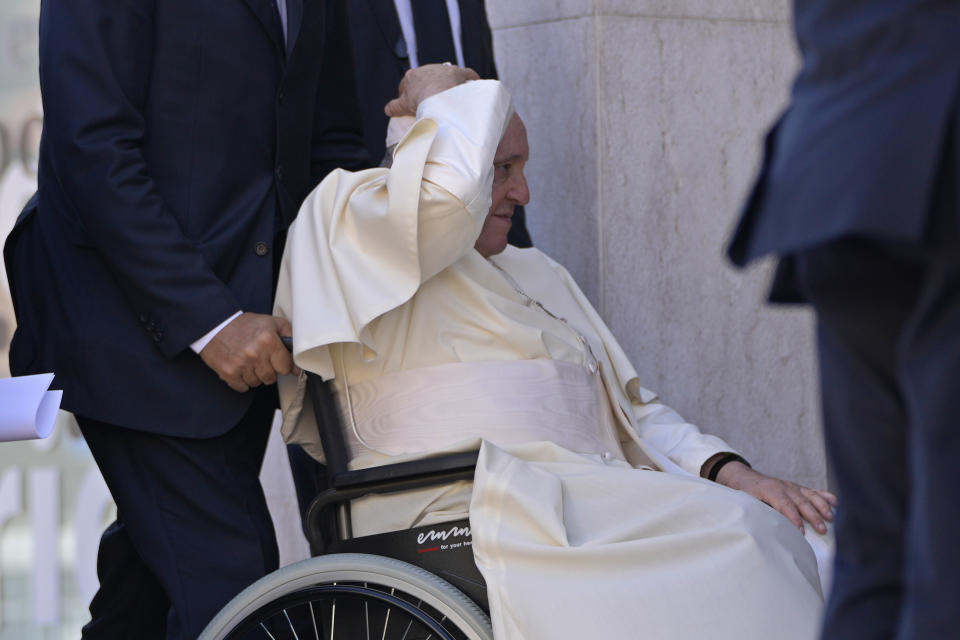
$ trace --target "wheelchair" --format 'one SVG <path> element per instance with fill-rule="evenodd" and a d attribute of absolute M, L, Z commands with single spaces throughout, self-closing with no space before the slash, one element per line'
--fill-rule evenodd
<path fill-rule="evenodd" d="M 307 372 L 307 394 L 315 413 L 326 458 L 329 488 L 318 495 L 311 504 L 303 524 L 313 557 L 270 573 L 237 595 L 209 624 L 198 640 L 493 640 L 488 611 L 485 583 L 473 560 L 469 520 L 464 520 L 360 537 L 351 535 L 350 501 L 367 495 L 394 493 L 473 478 L 478 452 L 470 452 L 349 471 L 343 434 L 331 386 L 315 375 Z"/>

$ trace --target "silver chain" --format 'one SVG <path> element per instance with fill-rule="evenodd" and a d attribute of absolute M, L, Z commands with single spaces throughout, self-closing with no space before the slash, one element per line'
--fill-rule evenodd
<path fill-rule="evenodd" d="M 525 301 L 525 306 L 534 306 L 538 308 L 550 317 L 560 322 L 575 335 L 578 341 L 585 348 L 585 365 L 589 368 L 592 373 L 596 372 L 598 367 L 597 363 L 598 361 L 588 340 L 578 331 L 564 318 L 553 313 L 540 302 L 525 292 L 521 288 L 514 278 L 510 274 L 491 259 L 487 257 L 487 261 L 495 267 L 504 277 L 508 283 Z"/>

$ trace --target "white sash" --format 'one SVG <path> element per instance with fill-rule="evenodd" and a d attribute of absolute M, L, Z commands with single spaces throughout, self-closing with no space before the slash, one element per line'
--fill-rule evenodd
<path fill-rule="evenodd" d="M 499 445 L 539 441 L 549 441 L 576 453 L 599 454 L 624 460 L 608 398 L 600 376 L 579 365 L 555 360 L 536 359 L 532 360 L 447 364 L 404 371 L 349 385 L 347 392 L 339 388 L 337 396 L 345 429 L 345 440 L 350 460 L 372 452 L 394 456 L 440 451 L 469 439 L 484 439 Z"/>

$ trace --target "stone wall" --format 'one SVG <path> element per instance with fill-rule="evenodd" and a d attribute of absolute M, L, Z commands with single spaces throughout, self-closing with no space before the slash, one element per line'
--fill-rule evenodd
<path fill-rule="evenodd" d="M 637 366 L 642 382 L 688 419 L 729 440 L 762 470 L 819 487 L 826 482 L 813 351 L 812 316 L 804 309 L 774 309 L 763 304 L 771 266 L 768 262 L 741 273 L 731 268 L 722 253 L 759 160 L 763 134 L 786 102 L 797 59 L 787 0 L 487 0 L 500 72 L 528 126 L 532 153 L 528 171 L 532 197 L 527 219 L 536 244 L 566 265 L 601 312 Z"/>

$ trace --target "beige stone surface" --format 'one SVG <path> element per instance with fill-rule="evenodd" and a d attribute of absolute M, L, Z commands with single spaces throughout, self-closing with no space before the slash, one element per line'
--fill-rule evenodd
<path fill-rule="evenodd" d="M 527 209 L 528 226 L 538 246 L 552 255 L 560 255 L 591 300 L 597 302 L 599 293 L 598 232 L 597 100 L 595 55 L 596 43 L 593 17 L 497 30 L 495 39 L 496 53 L 500 75 L 513 95 L 516 109 L 526 121 L 531 151 L 527 172 L 532 200 Z"/>
<path fill-rule="evenodd" d="M 770 21 L 785 22 L 790 20 L 790 0 L 600 0 L 596 0 L 596 14 L 601 15 L 650 17 L 664 17 L 753 21 Z"/>
<path fill-rule="evenodd" d="M 722 251 L 758 161 L 762 135 L 785 101 L 795 62 L 787 24 L 604 17 L 601 26 L 601 147 L 603 206 L 603 305 L 608 322 L 637 362 L 645 384 L 657 390 L 686 417 L 741 447 L 762 467 L 807 480 L 823 473 L 815 406 L 809 320 L 805 311 L 775 312 L 760 306 L 766 285 L 766 271 L 746 279 L 729 268 Z"/>
<path fill-rule="evenodd" d="M 594 16 L 626 16 L 643 17 L 709 19 L 720 20 L 788 22 L 791 17 L 790 0 L 552 0 L 526 0 L 522 2 L 512 2 L 505 0 L 486 0 L 489 23 L 494 30 L 506 28 Z"/>
<path fill-rule="evenodd" d="M 595 0 L 487 0 L 486 5 L 489 23 L 494 30 L 510 27 L 560 21 L 561 20 L 593 16 L 596 9 Z M 501 59 L 497 58 L 498 64 Z"/>

